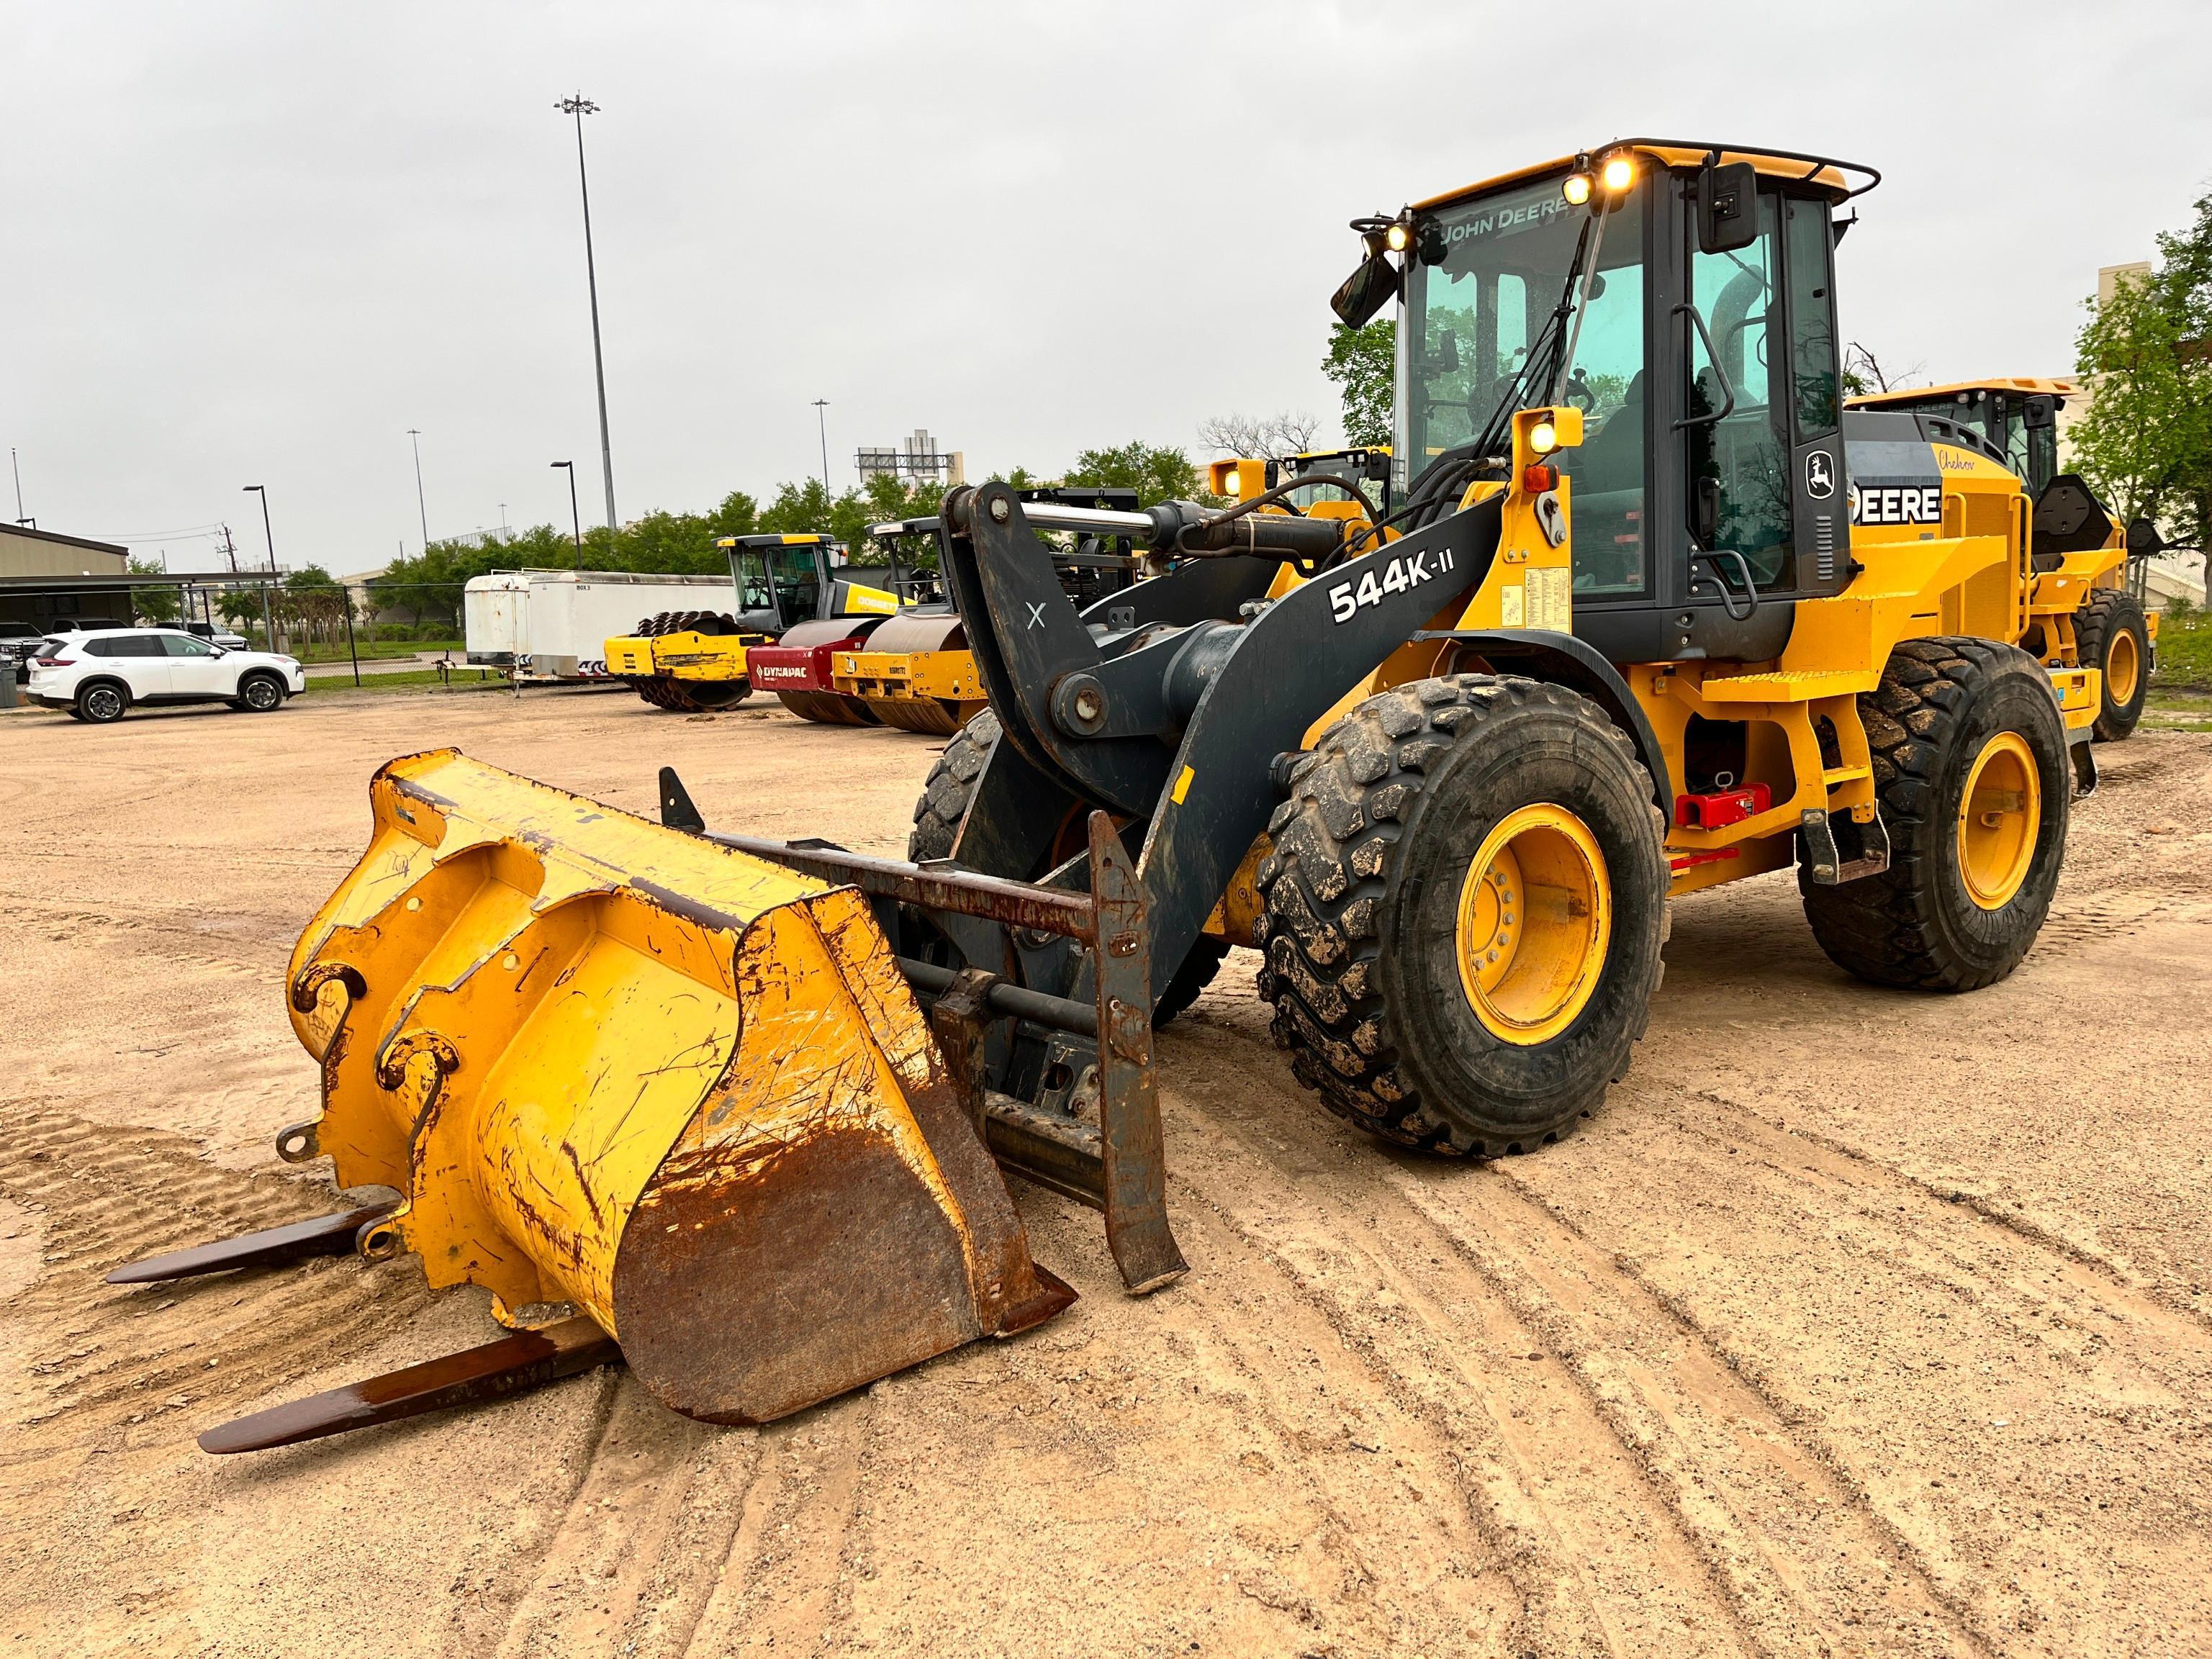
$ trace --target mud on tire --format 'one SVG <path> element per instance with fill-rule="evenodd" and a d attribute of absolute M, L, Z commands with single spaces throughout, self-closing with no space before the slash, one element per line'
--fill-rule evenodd
<path fill-rule="evenodd" d="M 1626 1070 L 1661 977 L 1669 876 L 1651 781 L 1626 737 L 1596 705 L 1564 688 L 1518 678 L 1464 673 L 1418 682 L 1373 696 L 1346 715 L 1291 773 L 1291 794 L 1270 821 L 1274 849 L 1257 872 L 1262 898 L 1261 994 L 1274 1006 L 1273 1032 L 1299 1079 L 1334 1112 L 1382 1139 L 1443 1154 L 1484 1156 L 1533 1149 L 1568 1130 Z M 1579 817 L 1602 854 L 1612 927 L 1587 1000 L 1562 1030 L 1540 1043 L 1506 1042 L 1481 1020 L 1462 985 L 1456 921 L 1468 873 L 1485 839 L 1516 810 L 1552 802 Z"/>
<path fill-rule="evenodd" d="M 1835 886 L 1817 885 L 1801 864 L 1800 890 L 1815 939 L 1832 960 L 1857 977 L 1885 986 L 1952 991 L 1978 989 L 2007 976 L 2025 956 L 2048 912 L 2063 860 L 2072 784 L 2064 730 L 2044 670 L 2016 647 L 1975 638 L 1934 638 L 1905 641 L 1893 651 L 1877 690 L 1857 699 L 1869 739 L 1878 807 L 1892 851 L 1887 871 Z M 2039 811 L 2034 845 L 2025 878 L 2008 902 L 1985 910 L 1972 898 L 1962 872 L 1959 829 L 1971 767 L 1991 739 L 2008 731 L 2023 737 L 2035 764 Z"/>

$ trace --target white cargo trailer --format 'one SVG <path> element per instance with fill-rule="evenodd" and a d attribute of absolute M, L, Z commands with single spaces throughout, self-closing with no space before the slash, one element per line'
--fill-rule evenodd
<path fill-rule="evenodd" d="M 509 652 L 508 665 L 517 680 L 542 683 L 605 678 L 605 641 L 635 632 L 642 620 L 662 612 L 692 611 L 727 613 L 735 606 L 734 583 L 728 574 L 686 575 L 565 570 L 530 569 L 472 579 L 467 585 L 465 604 L 469 661 L 478 662 L 478 653 Z M 519 609 L 510 633 L 501 635 L 497 609 L 510 591 Z M 477 619 L 480 609 L 485 621 L 480 646 Z M 514 589 L 494 587 L 501 583 L 517 584 Z"/>
<path fill-rule="evenodd" d="M 465 643 L 467 663 L 477 666 L 513 667 L 519 653 L 527 648 L 523 643 L 528 578 L 520 573 L 501 572 L 471 579 L 465 583 L 464 599 Z"/>

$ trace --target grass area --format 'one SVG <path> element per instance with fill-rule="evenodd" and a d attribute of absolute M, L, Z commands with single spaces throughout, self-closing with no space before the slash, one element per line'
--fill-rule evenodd
<path fill-rule="evenodd" d="M 413 688 L 444 689 L 457 692 L 505 689 L 507 684 L 504 678 L 489 670 L 455 671 L 449 682 L 443 682 L 434 670 L 362 675 L 361 686 L 356 687 L 350 676 L 335 675 L 311 676 L 306 681 L 307 695 L 362 690 L 404 690 Z"/>
<path fill-rule="evenodd" d="M 2168 611 L 2160 617 L 2156 650 L 2158 665 L 2153 691 L 2185 689 L 2212 692 L 2212 614 L 2193 611 L 2181 617 Z"/>
<path fill-rule="evenodd" d="M 2147 696 L 2142 723 L 2142 729 L 2200 732 L 2212 732 L 2212 690 L 2173 690 L 2156 684 Z"/>

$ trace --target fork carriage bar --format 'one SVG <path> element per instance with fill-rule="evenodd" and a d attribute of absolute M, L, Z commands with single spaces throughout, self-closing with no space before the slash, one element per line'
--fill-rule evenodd
<path fill-rule="evenodd" d="M 1144 889 L 1107 814 L 1094 811 L 1088 824 L 1090 891 L 1051 889 L 964 871 L 856 854 L 831 846 L 705 832 L 679 783 L 664 773 L 664 820 L 715 842 L 833 883 L 853 885 L 870 897 L 1074 939 L 1090 948 L 1096 997 L 1091 1002 L 1035 991 L 994 974 L 896 958 L 902 973 L 932 1007 L 932 1026 L 980 1135 L 1000 1164 L 1030 1181 L 1103 1211 L 1110 1249 L 1129 1291 L 1139 1295 L 1172 1281 L 1188 1270 L 1168 1224 L 1164 1199 L 1164 1154 L 1152 1053 L 1150 933 Z M 990 1087 L 984 1060 L 983 1027 L 996 1018 L 1012 1018 L 1094 1041 L 1098 1066 L 1098 1122 L 1015 1098 Z"/>

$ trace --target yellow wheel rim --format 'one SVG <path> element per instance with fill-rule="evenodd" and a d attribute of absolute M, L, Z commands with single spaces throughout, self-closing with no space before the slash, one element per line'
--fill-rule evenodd
<path fill-rule="evenodd" d="M 1974 760 L 1961 799 L 1957 829 L 1960 868 L 1971 898 L 1984 910 L 1996 910 L 2010 901 L 2021 887 L 2033 860 L 2040 821 L 2039 781 L 2033 752 L 2020 733 L 2004 731 L 1991 738 Z"/>
<path fill-rule="evenodd" d="M 2141 669 L 2140 654 L 2132 632 L 2123 629 L 2108 641 L 2104 671 L 2109 701 L 2116 706 L 2124 706 L 2132 702 Z"/>
<path fill-rule="evenodd" d="M 1556 805 L 1540 803 L 1519 808 L 1498 823 L 1482 842 L 1462 882 L 1455 930 L 1456 958 L 1463 992 L 1483 1026 L 1505 1042 L 1524 1046 L 1541 1044 L 1564 1031 L 1583 1009 L 1597 985 L 1609 942 L 1611 919 L 1607 866 L 1594 835 L 1575 814 Z"/>

